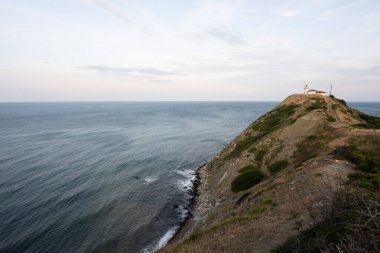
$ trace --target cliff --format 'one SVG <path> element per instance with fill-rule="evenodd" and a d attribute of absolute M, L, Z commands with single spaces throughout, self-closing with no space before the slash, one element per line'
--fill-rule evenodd
<path fill-rule="evenodd" d="M 326 248 L 337 248 L 346 236 L 352 236 L 348 226 L 337 231 L 326 226 L 322 232 L 319 227 L 329 219 L 336 217 L 337 196 L 355 196 L 372 203 L 377 211 L 380 182 L 380 118 L 368 116 L 347 106 L 343 100 L 315 95 L 292 95 L 271 111 L 254 122 L 229 144 L 204 167 L 200 171 L 201 180 L 200 193 L 196 200 L 193 218 L 187 222 L 174 240 L 161 251 L 166 252 L 308 252 L 326 244 Z M 366 225 L 380 222 L 379 214 L 375 213 Z M 380 237 L 376 231 L 371 235 L 376 242 Z M 309 245 L 311 240 L 317 240 L 313 248 Z M 329 239 L 326 235 L 335 234 L 335 238 Z M 314 238 L 321 234 L 323 238 Z M 351 221 L 356 219 L 354 213 Z M 337 252 L 351 252 L 342 250 Z"/>

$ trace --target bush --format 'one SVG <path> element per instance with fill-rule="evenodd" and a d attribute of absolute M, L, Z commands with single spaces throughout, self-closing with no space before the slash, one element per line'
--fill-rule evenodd
<path fill-rule="evenodd" d="M 335 157 L 335 158 L 340 159 L 345 159 L 355 164 L 357 168 L 358 169 L 364 172 L 371 173 L 380 173 L 380 157 L 374 156 L 371 155 L 359 149 L 355 146 L 354 145 L 351 145 L 347 146 L 343 146 L 338 148 L 334 151 Z"/>
<path fill-rule="evenodd" d="M 282 161 L 278 161 L 269 166 L 268 165 L 268 169 L 272 174 L 276 173 L 281 170 L 286 168 L 288 165 L 288 161 L 286 160 L 280 160 Z"/>
<path fill-rule="evenodd" d="M 253 164 L 246 166 L 242 168 L 237 172 L 242 173 L 253 170 L 257 170 L 259 169 L 258 166 L 257 166 Z"/>
<path fill-rule="evenodd" d="M 335 158 L 340 159 L 345 159 L 355 164 L 357 169 L 361 171 L 360 173 L 355 173 L 349 174 L 349 178 L 355 182 L 360 186 L 366 189 L 374 191 L 380 189 L 380 157 L 371 155 L 359 149 L 353 145 L 343 146 L 338 148 L 334 151 L 335 155 Z"/>
<path fill-rule="evenodd" d="M 357 182 L 359 186 L 360 186 L 366 189 L 373 191 L 380 189 L 380 174 L 364 173 L 360 173 L 362 172 L 358 173 L 351 173 L 347 176 L 351 179 Z"/>
<path fill-rule="evenodd" d="M 380 252 L 380 234 L 379 230 L 380 218 L 380 202 L 378 197 L 370 197 L 358 192 L 349 192 L 340 190 L 333 200 L 331 205 L 327 199 L 326 204 L 321 211 L 322 221 L 313 223 L 315 224 L 309 229 L 296 236 L 289 239 L 284 243 L 270 252 L 275 253 L 289 253 L 293 252 L 306 253 L 322 252 L 335 253 L 339 253 L 343 252 L 348 253 L 361 253 Z"/>
<path fill-rule="evenodd" d="M 231 189 L 233 192 L 237 192 L 246 190 L 252 187 L 257 184 L 264 179 L 265 175 L 262 171 L 257 168 L 251 169 L 244 169 L 243 172 L 234 179 L 231 185 Z"/>
<path fill-rule="evenodd" d="M 346 101 L 342 99 L 337 99 L 341 104 L 346 105 L 347 105 Z"/>
<path fill-rule="evenodd" d="M 366 122 L 364 123 L 357 124 L 357 126 L 369 129 L 380 129 L 380 118 L 378 117 L 368 115 L 364 113 L 360 112 L 358 117 Z"/>
<path fill-rule="evenodd" d="M 259 130 L 265 133 L 266 134 L 272 132 L 278 128 L 284 122 L 289 121 L 289 117 L 293 115 L 297 106 L 298 105 L 291 104 L 289 105 L 284 105 L 272 111 L 266 115 L 265 116 L 260 124 L 257 126 Z"/>

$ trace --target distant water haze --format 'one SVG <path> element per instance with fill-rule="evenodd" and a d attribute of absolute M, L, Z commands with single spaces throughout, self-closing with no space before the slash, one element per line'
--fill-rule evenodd
<path fill-rule="evenodd" d="M 190 196 L 188 192 L 191 188 L 196 168 L 211 158 L 233 138 L 253 121 L 273 108 L 278 102 L 144 102 L 138 103 L 0 103 L 0 252 L 63 252 L 150 252 L 165 244 L 185 218 Z M 380 116 L 380 103 L 353 103 L 352 105 L 368 113 Z"/>

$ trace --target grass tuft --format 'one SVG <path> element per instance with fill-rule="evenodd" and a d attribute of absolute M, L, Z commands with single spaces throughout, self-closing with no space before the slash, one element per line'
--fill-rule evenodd
<path fill-rule="evenodd" d="M 306 108 L 306 111 L 311 111 L 318 110 L 322 110 L 326 109 L 326 102 L 325 104 L 324 100 L 320 99 L 315 99 L 313 104 Z"/>
<path fill-rule="evenodd" d="M 334 151 L 334 155 L 336 159 L 345 159 L 355 164 L 357 169 L 361 171 L 361 172 L 349 174 L 349 178 L 360 186 L 366 189 L 373 191 L 380 189 L 380 157 L 371 155 L 366 152 L 359 149 L 353 145 L 343 146 L 338 148 Z"/>
<path fill-rule="evenodd" d="M 280 160 L 282 161 L 278 161 L 268 166 L 268 170 L 273 174 L 274 174 L 284 169 L 288 166 L 288 161 L 286 160 Z"/>
<path fill-rule="evenodd" d="M 379 252 L 380 248 L 380 235 L 379 231 L 380 217 L 378 210 L 380 209 L 380 202 L 378 197 L 370 197 L 357 192 L 349 192 L 342 189 L 333 200 L 332 204 L 328 204 L 330 200 L 325 200 L 327 203 L 321 211 L 321 221 L 315 221 L 312 227 L 289 239 L 284 243 L 270 252 L 273 253 L 305 253 L 328 252 L 334 253 L 347 252 L 367 253 L 374 252 Z"/>

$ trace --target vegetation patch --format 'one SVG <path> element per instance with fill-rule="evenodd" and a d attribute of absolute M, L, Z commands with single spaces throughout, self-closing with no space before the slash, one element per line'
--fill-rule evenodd
<path fill-rule="evenodd" d="M 372 191 L 379 190 L 380 188 L 380 174 L 378 173 L 372 174 L 374 173 L 364 173 L 361 172 L 357 173 L 350 173 L 348 176 L 349 178 L 358 183 L 359 186 Z"/>
<path fill-rule="evenodd" d="M 233 151 L 228 154 L 227 158 L 232 158 L 237 157 L 244 151 L 249 148 L 259 140 L 260 140 L 263 135 L 261 134 L 257 134 L 259 135 L 249 135 L 245 138 L 237 143 L 236 146 Z"/>
<path fill-rule="evenodd" d="M 278 172 L 281 170 L 285 169 L 288 165 L 288 161 L 286 160 L 282 160 L 278 161 L 268 166 L 268 170 L 273 174 L 277 173 Z"/>
<path fill-rule="evenodd" d="M 252 187 L 257 184 L 264 179 L 265 175 L 257 166 L 251 165 L 253 166 L 247 166 L 241 169 L 240 175 L 237 176 L 233 181 L 231 185 L 231 190 L 234 192 L 238 192 L 246 190 Z"/>
<path fill-rule="evenodd" d="M 336 122 L 336 119 L 330 115 L 328 115 L 327 118 L 328 121 L 331 122 Z"/>
<path fill-rule="evenodd" d="M 243 173 L 254 170 L 258 170 L 259 169 L 258 166 L 254 165 L 255 164 L 251 164 L 242 168 L 237 172 L 242 173 Z"/>
<path fill-rule="evenodd" d="M 334 155 L 336 159 L 345 159 L 355 164 L 357 168 L 358 169 L 364 172 L 369 173 L 380 173 L 380 157 L 378 156 L 373 156 L 364 151 L 359 149 L 357 146 L 353 145 L 349 145 L 347 146 L 343 146 L 338 148 L 334 151 Z"/>
<path fill-rule="evenodd" d="M 197 240 L 201 235 L 201 234 L 200 230 L 197 229 L 193 231 L 189 236 L 187 240 L 187 242 L 189 242 Z"/>
<path fill-rule="evenodd" d="M 295 109 L 299 106 L 294 104 L 288 104 L 290 105 L 285 105 L 281 106 L 265 115 L 258 123 L 253 126 L 255 130 L 256 129 L 264 133 L 264 135 L 272 132 L 279 128 L 284 122 L 289 122 L 289 118 L 295 113 Z"/>
<path fill-rule="evenodd" d="M 257 149 L 255 146 L 251 148 L 248 150 L 248 153 L 254 154 L 257 150 Z"/>
<path fill-rule="evenodd" d="M 313 226 L 309 229 L 296 236 L 289 239 L 283 244 L 271 251 L 273 253 L 286 253 L 297 252 L 301 253 L 328 252 L 334 253 L 347 252 L 380 252 L 380 235 L 379 231 L 380 215 L 378 211 L 380 207 L 379 197 L 369 197 L 357 192 L 340 191 L 334 199 L 329 208 L 324 207 L 321 211 L 322 218 L 320 222 L 315 221 Z"/>
<path fill-rule="evenodd" d="M 255 160 L 261 165 L 263 161 L 264 157 L 267 152 L 267 149 L 266 148 L 262 148 L 256 152 L 255 156 Z"/>
<path fill-rule="evenodd" d="M 311 111 L 318 110 L 322 110 L 326 109 L 326 105 L 324 101 L 325 100 L 319 99 L 315 99 L 313 104 L 306 108 L 306 111 Z"/>
<path fill-rule="evenodd" d="M 379 117 L 371 116 L 361 112 L 359 112 L 359 118 L 365 121 L 365 123 L 361 123 L 356 125 L 356 126 L 369 129 L 380 129 L 380 119 Z"/>
<path fill-rule="evenodd" d="M 316 135 L 309 135 L 305 140 L 300 143 L 297 144 L 296 159 L 297 159 L 299 164 L 300 164 L 308 160 L 316 157 L 317 156 L 317 152 L 321 144 L 319 139 L 318 139 Z"/>
<path fill-rule="evenodd" d="M 298 105 L 291 104 L 289 105 L 284 105 L 279 107 L 263 116 L 254 124 L 251 128 L 259 132 L 255 135 L 250 134 L 245 138 L 237 143 L 233 151 L 228 154 L 227 159 L 238 157 L 241 153 L 250 148 L 249 152 L 253 153 L 254 147 L 252 147 L 255 143 L 259 141 L 261 138 L 279 128 L 283 123 L 292 121 L 289 119 L 294 113 Z"/>
<path fill-rule="evenodd" d="M 349 178 L 358 183 L 358 185 L 362 187 L 372 191 L 380 189 L 380 157 L 371 155 L 364 151 L 359 149 L 355 145 L 343 146 L 338 148 L 334 151 L 334 155 L 336 159 L 344 159 L 349 161 L 356 165 L 356 168 L 362 172 L 357 173 L 353 173 L 349 174 Z"/>
<path fill-rule="evenodd" d="M 341 99 L 337 99 L 339 98 L 335 99 L 342 104 L 346 106 L 347 104 L 345 100 Z"/>
<path fill-rule="evenodd" d="M 244 224 L 252 220 L 256 219 L 258 215 L 263 213 L 264 212 L 271 206 L 275 206 L 276 204 L 272 198 L 263 196 L 256 203 L 252 205 L 250 209 L 242 214 L 238 214 L 232 217 L 226 219 L 219 224 L 213 227 L 213 229 L 216 229 L 222 226 L 225 226 L 231 224 Z"/>

